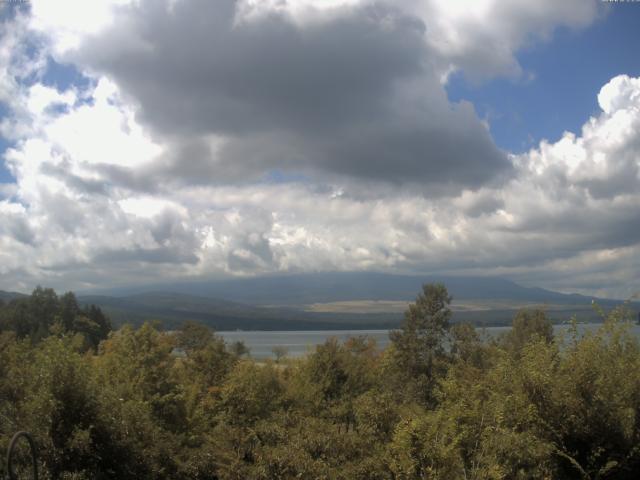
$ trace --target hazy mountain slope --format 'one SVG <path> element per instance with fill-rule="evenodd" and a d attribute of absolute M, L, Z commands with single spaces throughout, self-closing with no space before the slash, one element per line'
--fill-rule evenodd
<path fill-rule="evenodd" d="M 5 301 L 3 302 L 8 302 L 16 298 L 24 297 L 25 295 L 21 293 L 16 292 L 12 292 L 0 290 L 0 300 Z"/>
<path fill-rule="evenodd" d="M 385 328 L 398 326 L 402 318 L 402 308 L 387 312 L 361 312 L 309 310 L 309 305 L 356 300 L 396 300 L 402 302 L 414 301 L 423 283 L 443 281 L 454 297 L 454 321 L 471 321 L 478 324 L 494 325 L 509 323 L 517 309 L 525 305 L 546 305 L 550 316 L 555 321 L 565 321 L 575 314 L 583 321 L 599 320 L 591 307 L 591 297 L 563 294 L 539 288 L 526 288 L 506 279 L 474 277 L 439 277 L 396 275 L 376 273 L 319 273 L 313 274 L 277 276 L 170 284 L 162 286 L 163 291 L 152 291 L 158 286 L 129 288 L 127 296 L 81 296 L 81 302 L 98 304 L 118 322 L 126 321 L 136 323 L 151 319 L 161 320 L 166 327 L 172 328 L 187 319 L 205 323 L 217 329 L 262 329 L 266 330 L 289 329 Z M 621 302 L 599 299 L 599 303 L 605 308 Z M 114 289 L 111 295 L 121 293 Z"/>
<path fill-rule="evenodd" d="M 486 277 L 417 276 L 376 273 L 340 272 L 338 273 L 320 273 L 293 275 L 283 275 L 236 279 L 167 284 L 160 286 L 150 286 L 107 291 L 108 294 L 117 295 L 160 289 L 166 291 L 185 293 L 212 298 L 221 298 L 230 301 L 260 305 L 302 305 L 316 303 L 355 300 L 413 300 L 419 292 L 423 283 L 444 282 L 454 299 L 463 300 L 481 299 L 486 300 L 514 300 L 530 302 L 575 304 L 580 303 L 591 304 L 591 298 L 579 295 L 567 295 L 539 288 L 526 288 L 506 279 Z"/>
<path fill-rule="evenodd" d="M 140 286 L 120 290 L 114 289 L 103 295 L 78 294 L 81 304 L 97 304 L 113 319 L 116 325 L 126 322 L 136 324 L 149 320 L 158 320 L 167 328 L 175 328 L 187 320 L 202 322 L 218 330 L 252 329 L 265 330 L 388 328 L 398 326 L 402 318 L 403 302 L 412 302 L 420 292 L 422 283 L 444 282 L 453 297 L 454 321 L 471 321 L 478 324 L 492 325 L 509 323 L 515 311 L 523 306 L 546 305 L 550 316 L 556 321 L 564 321 L 576 313 L 581 320 L 598 320 L 591 306 L 591 297 L 563 294 L 539 288 L 526 288 L 508 280 L 498 278 L 391 275 L 379 273 L 317 273 L 311 274 L 270 276 L 251 278 L 166 284 L 161 286 Z M 396 302 L 396 309 L 387 311 L 371 309 L 361 311 L 340 309 L 340 302 L 371 304 L 380 300 Z M 0 299 L 9 300 L 22 294 L 0 291 Z M 599 299 L 598 303 L 606 308 L 622 302 Z"/>
<path fill-rule="evenodd" d="M 79 301 L 83 304 L 93 303 L 100 306 L 112 319 L 117 326 L 125 323 L 140 324 L 145 321 L 159 320 L 164 328 L 173 329 L 188 320 L 200 322 L 218 330 L 311 330 L 362 329 L 385 329 L 398 327 L 402 319 L 402 312 L 376 313 L 312 312 L 287 308 L 264 308 L 194 296 L 172 293 L 153 292 L 125 297 L 91 296 L 80 296 Z M 454 308 L 453 322 L 468 321 L 478 325 L 504 325 L 510 323 L 518 306 L 509 308 L 496 304 L 495 308 L 474 310 L 458 310 Z M 567 321 L 572 315 L 577 314 L 581 321 L 597 321 L 598 317 L 589 305 L 555 305 L 548 307 L 548 314 L 554 322 Z"/>
<path fill-rule="evenodd" d="M 165 328 L 176 328 L 185 321 L 190 320 L 200 322 L 218 330 L 253 329 L 259 330 L 336 329 L 363 328 L 390 328 L 398 325 L 401 315 L 395 314 L 378 314 L 370 315 L 350 314 L 314 313 L 282 308 L 265 308 L 208 298 L 169 292 L 148 292 L 124 297 L 89 295 L 80 296 L 79 301 L 83 304 L 95 304 L 100 306 L 112 319 L 116 324 L 129 323 L 138 324 L 148 320 L 159 320 Z"/>

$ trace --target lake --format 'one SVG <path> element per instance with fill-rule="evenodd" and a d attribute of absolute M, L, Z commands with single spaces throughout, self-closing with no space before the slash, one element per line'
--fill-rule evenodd
<path fill-rule="evenodd" d="M 287 349 L 289 357 L 298 357 L 306 354 L 313 350 L 315 346 L 324 343 L 328 338 L 335 337 L 340 341 L 344 341 L 351 337 L 365 336 L 373 338 L 380 349 L 384 349 L 389 343 L 388 330 L 324 330 L 320 331 L 238 331 L 216 332 L 228 343 L 242 340 L 249 349 L 252 357 L 257 359 L 274 358 L 272 350 L 275 347 L 283 347 Z M 495 336 L 509 330 L 509 326 L 501 327 L 487 327 L 483 329 L 488 336 Z M 603 324 L 597 323 L 579 324 L 578 327 L 580 332 L 594 331 Z M 568 331 L 569 324 L 554 325 L 554 330 L 557 334 Z M 640 336 L 640 325 L 632 325 L 632 331 L 636 336 Z"/>

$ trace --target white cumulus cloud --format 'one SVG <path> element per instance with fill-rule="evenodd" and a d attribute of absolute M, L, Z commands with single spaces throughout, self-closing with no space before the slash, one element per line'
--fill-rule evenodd
<path fill-rule="evenodd" d="M 332 3 L 330 7 L 302 2 L 241 2 L 242 10 L 233 2 L 135 2 L 86 11 L 86 24 L 67 19 L 62 11 L 48 17 L 45 2 L 33 1 L 33 16 L 0 40 L 1 100 L 11 98 L 12 115 L 0 124 L 14 144 L 4 156 L 17 184 L 0 189 L 0 288 L 27 289 L 38 283 L 69 289 L 192 277 L 325 270 L 379 270 L 397 272 L 438 272 L 506 275 L 525 283 L 625 297 L 639 284 L 640 216 L 640 79 L 621 76 L 610 79 L 597 96 L 602 112 L 587 120 L 580 132 L 567 132 L 556 142 L 543 142 L 525 154 L 511 155 L 498 149 L 470 104 L 450 104 L 439 78 L 450 67 L 480 76 L 509 74 L 518 69 L 514 53 L 526 43 L 549 34 L 559 25 L 579 28 L 595 20 L 598 10 L 595 2 L 525 4 L 521 2 L 478 2 L 473 4 L 413 2 L 375 8 L 368 2 Z M 24 69 L 41 70 L 44 64 L 28 68 L 16 39 L 29 33 L 25 22 L 45 38 L 44 53 L 72 62 L 92 80 L 86 86 L 59 90 L 36 77 L 25 83 Z M 193 6 L 210 9 L 228 7 L 217 19 L 219 32 L 184 26 L 199 16 Z M 503 41 L 493 64 L 475 65 L 472 61 L 487 53 Z M 386 50 L 381 57 L 359 34 Z M 212 45 L 215 39 L 235 39 L 239 44 Z M 199 37 L 204 42 L 195 53 L 186 51 Z M 232 23 L 240 11 L 247 19 L 244 26 Z M 391 62 L 386 53 L 403 53 Z M 288 44 L 297 37 L 303 47 Z M 442 155 L 431 160 L 424 152 Z"/>

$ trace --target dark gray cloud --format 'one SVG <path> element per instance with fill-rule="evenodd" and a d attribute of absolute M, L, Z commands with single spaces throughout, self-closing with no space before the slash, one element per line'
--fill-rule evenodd
<path fill-rule="evenodd" d="M 278 129 L 335 129 L 336 125 L 370 117 L 379 113 L 389 94 L 394 80 L 423 71 L 423 24 L 388 7 L 368 7 L 346 12 L 334 20 L 301 27 L 297 26 L 286 16 L 276 14 L 260 20 L 235 24 L 235 1 L 224 0 L 213 2 L 201 0 L 179 1 L 170 11 L 164 2 L 146 1 L 125 10 L 114 28 L 84 46 L 85 62 L 115 77 L 120 85 L 143 105 L 142 118 L 167 135 L 217 132 L 235 134 Z"/>
<path fill-rule="evenodd" d="M 505 154 L 499 150 L 469 104 L 450 105 L 424 38 L 426 26 L 421 20 L 386 4 L 373 4 L 345 7 L 329 16 L 322 16 L 301 24 L 282 11 L 247 20 L 237 17 L 236 1 L 183 0 L 170 6 L 165 2 L 143 0 L 121 10 L 112 28 L 90 39 L 71 57 L 78 63 L 115 78 L 127 98 L 139 105 L 139 119 L 172 147 L 152 168 L 156 178 L 192 182 L 231 181 L 260 178 L 272 170 L 302 171 L 403 183 L 412 182 L 440 185 L 477 187 L 511 168 Z"/>

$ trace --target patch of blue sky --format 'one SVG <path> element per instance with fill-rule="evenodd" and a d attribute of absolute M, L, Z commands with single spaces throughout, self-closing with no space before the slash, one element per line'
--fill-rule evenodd
<path fill-rule="evenodd" d="M 620 74 L 640 77 L 640 61 L 637 48 L 640 43 L 640 2 L 613 3 L 606 17 L 585 30 L 575 31 L 563 28 L 556 31 L 551 41 L 538 44 L 518 53 L 518 59 L 525 73 L 522 79 L 497 78 L 480 85 L 474 85 L 459 74 L 453 75 L 446 88 L 451 101 L 467 100 L 473 103 L 480 117 L 488 120 L 493 137 L 499 147 L 515 153 L 523 152 L 537 145 L 540 140 L 557 141 L 566 130 L 579 134 L 582 126 L 590 116 L 601 113 L 596 99 L 600 88 L 612 78 Z"/>
<path fill-rule="evenodd" d="M 15 179 L 11 173 L 6 166 L 6 165 L 3 159 L 1 162 L 0 160 L 0 184 L 13 183 L 15 183 Z M 0 148 L 2 148 L 2 140 L 0 140 Z"/>
<path fill-rule="evenodd" d="M 54 87 L 59 91 L 64 91 L 70 88 L 75 87 L 79 89 L 85 89 L 89 87 L 91 83 L 91 79 L 84 75 L 72 64 L 64 64 L 56 62 L 52 57 L 48 57 L 47 62 L 47 67 L 41 81 L 45 85 Z"/>
<path fill-rule="evenodd" d="M 12 20 L 20 12 L 24 13 L 28 12 L 30 8 L 30 4 L 28 0 L 0 0 L 0 21 L 3 22 L 8 20 Z"/>
<path fill-rule="evenodd" d="M 3 157 L 0 161 L 0 184 L 15 183 L 15 177 L 11 173 L 7 167 Z M 2 140 L 0 140 L 0 148 L 2 148 Z M 4 156 L 4 152 L 0 155 Z"/>

